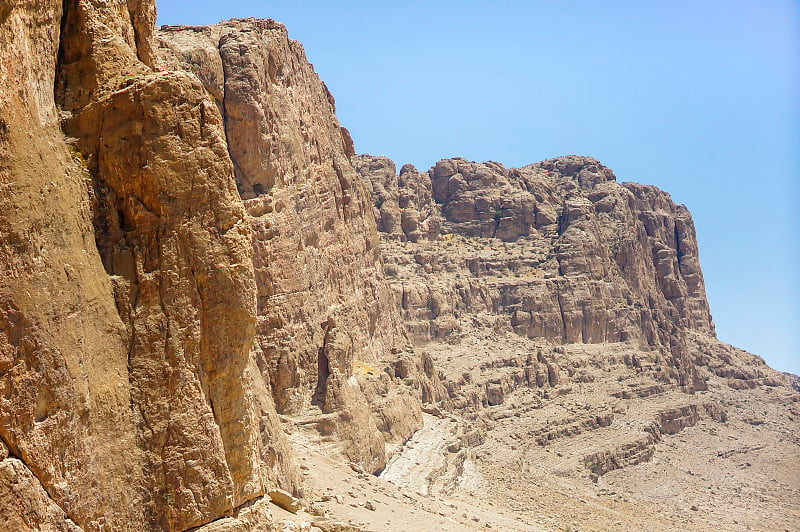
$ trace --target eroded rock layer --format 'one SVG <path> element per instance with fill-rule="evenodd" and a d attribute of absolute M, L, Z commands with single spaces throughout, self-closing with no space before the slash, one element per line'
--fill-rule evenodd
<path fill-rule="evenodd" d="M 796 463 L 797 396 L 786 379 L 755 356 L 717 341 L 707 305 L 691 216 L 656 187 L 617 182 L 612 172 L 591 158 L 568 156 L 514 169 L 450 158 L 424 173 L 381 157 L 355 156 L 353 141 L 336 119 L 333 98 L 283 26 L 271 20 L 234 20 L 203 27 L 172 26 L 153 31 L 155 8 L 150 0 L 48 0 L 0 4 L 0 278 L 0 530 L 289 530 L 278 518 L 311 519 L 320 530 L 358 530 L 352 515 L 367 513 L 391 531 L 435 527 L 536 529 L 529 502 L 555 499 L 573 509 L 575 494 L 563 492 L 563 480 L 585 492 L 652 461 L 674 434 L 697 436 L 695 429 L 772 439 L 788 463 Z M 437 503 L 393 490 L 370 474 L 384 470 L 388 454 L 395 453 L 384 476 L 421 493 L 454 496 L 488 488 L 489 495 Z M 587 523 L 624 514 L 626 508 L 604 501 L 584 511 Z M 642 529 L 670 518 L 639 515 L 639 507 L 624 525 Z M 766 443 L 710 456 L 750 456 Z M 530 479 L 561 479 L 540 489 Z M 347 497 L 329 492 L 332 485 L 346 486 Z"/>
<path fill-rule="evenodd" d="M 693 223 L 685 207 L 673 204 L 669 195 L 651 186 L 617 182 L 613 172 L 592 158 L 569 156 L 512 169 L 493 162 L 475 163 L 460 159 L 441 160 L 429 172 L 419 172 L 406 164 L 396 176 L 394 163 L 385 157 L 359 156 L 355 167 L 371 187 L 379 226 L 383 233 L 387 272 L 400 308 L 414 338 L 421 341 L 465 335 L 476 325 L 514 331 L 529 338 L 559 343 L 599 343 L 629 341 L 664 351 L 672 360 L 673 376 L 688 389 L 701 387 L 685 344 L 685 330 L 714 335 L 699 262 Z"/>

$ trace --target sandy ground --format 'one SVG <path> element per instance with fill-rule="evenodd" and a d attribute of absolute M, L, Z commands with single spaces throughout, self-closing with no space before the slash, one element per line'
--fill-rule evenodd
<path fill-rule="evenodd" d="M 307 486 L 306 511 L 290 518 L 312 523 L 322 515 L 358 530 L 383 531 L 532 530 L 690 530 L 800 530 L 800 395 L 784 387 L 759 386 L 751 390 L 732 390 L 722 378 L 710 377 L 709 390 L 689 395 L 615 362 L 632 347 L 620 344 L 600 346 L 571 346 L 556 358 L 580 368 L 570 376 L 564 370 L 558 385 L 544 389 L 521 386 L 509 390 L 501 405 L 448 412 L 439 417 L 425 414 L 424 425 L 389 461 L 380 478 L 356 472 L 330 457 L 330 449 L 311 431 L 291 430 L 290 439 L 298 451 Z M 514 369 L 486 363 L 492 359 L 539 348 L 515 337 L 489 335 L 461 346 L 432 344 L 427 347 L 447 381 L 471 372 L 471 385 L 476 389 Z M 699 413 L 711 402 L 728 416 L 724 422 L 703 414 L 691 425 L 651 443 L 641 443 L 662 413 L 693 404 Z M 586 462 L 587 455 L 603 451 L 615 453 L 635 446 L 646 458 L 594 478 Z M 477 426 L 485 427 L 484 443 L 467 448 L 458 445 L 459 435 Z M 585 422 L 603 414 L 611 420 L 605 427 Z M 631 392 L 633 398 L 614 397 L 621 391 Z M 542 444 L 542 434 L 552 435 Z"/>

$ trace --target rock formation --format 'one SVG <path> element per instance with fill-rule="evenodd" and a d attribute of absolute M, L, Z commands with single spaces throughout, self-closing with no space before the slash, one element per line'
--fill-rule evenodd
<path fill-rule="evenodd" d="M 356 487 L 347 493 L 351 506 L 379 516 L 381 504 L 394 504 L 399 513 L 429 503 L 370 484 L 395 452 L 387 479 L 418 475 L 408 485 L 446 496 L 482 489 L 504 494 L 503 480 L 523 481 L 552 448 L 566 451 L 559 476 L 601 482 L 630 465 L 648 463 L 668 436 L 727 419 L 779 433 L 778 415 L 748 404 L 746 416 L 729 408 L 749 393 L 774 410 L 798 401 L 787 380 L 757 357 L 717 341 L 709 312 L 690 215 L 655 187 L 616 182 L 613 172 L 591 158 L 568 156 L 509 170 L 498 163 L 445 159 L 425 173 L 382 157 L 356 156 L 352 138 L 336 119 L 334 99 L 283 26 L 271 20 L 232 20 L 212 26 L 168 26 L 154 32 L 155 6 L 148 0 L 50 0 L 0 5 L 0 308 L 0 528 L 11 530 L 290 530 L 277 517 L 313 518 L 320 530 L 356 530 L 356 525 L 338 520 L 344 495 L 328 493 L 332 486 L 370 486 L 375 498 L 357 503 Z M 530 529 L 512 516 L 470 517 L 453 509 L 488 508 L 475 496 L 392 526 L 476 526 L 483 519 L 505 529 Z"/>
<path fill-rule="evenodd" d="M 625 341 L 660 350 L 670 357 L 675 379 L 688 390 L 702 388 L 685 340 L 686 330 L 713 336 L 714 330 L 705 294 L 693 224 L 686 207 L 674 205 L 667 194 L 653 187 L 630 183 L 618 184 L 612 171 L 591 158 L 571 156 L 541 162 L 517 169 L 507 169 L 498 163 L 475 163 L 460 159 L 441 160 L 429 172 L 419 173 L 407 166 L 393 178 L 394 164 L 384 157 L 360 156 L 356 168 L 372 187 L 386 249 L 386 269 L 404 316 L 417 340 L 443 339 L 468 328 L 479 312 L 494 328 L 556 343 L 600 343 Z M 394 220 L 412 220 L 397 225 Z"/>
<path fill-rule="evenodd" d="M 376 364 L 391 355 L 390 349 L 405 342 L 402 326 L 382 271 L 382 258 L 369 193 L 355 173 L 348 157 L 352 142 L 335 117 L 334 99 L 306 60 L 301 44 L 289 40 L 285 27 L 273 21 L 247 19 L 206 27 L 163 27 L 158 31 L 156 53 L 162 67 L 196 73 L 221 110 L 236 182 L 252 225 L 257 301 L 257 343 L 263 354 L 262 372 L 268 377 L 279 414 L 302 414 L 316 404 L 324 413 L 343 412 L 335 423 L 335 430 L 346 444 L 345 454 L 369 471 L 383 468 L 385 441 L 370 413 L 360 406 L 367 402 L 360 389 L 347 381 L 353 376 L 354 363 Z"/>

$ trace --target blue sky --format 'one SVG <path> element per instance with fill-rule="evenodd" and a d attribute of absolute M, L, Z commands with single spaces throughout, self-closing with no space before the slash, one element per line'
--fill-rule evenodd
<path fill-rule="evenodd" d="M 336 2 L 308 0 L 258 2 L 241 0 L 182 2 L 162 0 L 157 3 L 159 24 L 206 24 L 233 17 L 273 18 L 286 24 L 291 38 L 302 41 L 311 62 L 336 98 L 339 120 L 351 131 L 358 152 L 389 155 L 399 165 L 410 162 L 425 170 L 440 158 L 457 156 L 518 166 L 562 154 L 591 155 L 613 169 L 620 180 L 657 185 L 690 208 L 695 221 L 707 291 L 719 338 L 760 355 L 775 368 L 800 374 L 800 118 L 800 3 L 793 1 L 681 0 L 669 2 L 587 1 Z"/>

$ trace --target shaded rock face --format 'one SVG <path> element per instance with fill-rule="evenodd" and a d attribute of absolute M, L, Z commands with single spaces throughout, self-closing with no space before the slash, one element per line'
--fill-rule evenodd
<path fill-rule="evenodd" d="M 337 430 L 344 440 L 353 442 L 347 454 L 369 471 L 383 467 L 384 442 L 371 415 L 362 409 L 366 402 L 359 389 L 347 384 L 355 361 L 375 362 L 405 339 L 392 295 L 383 277 L 381 255 L 370 193 L 351 165 L 352 141 L 335 119 L 333 98 L 307 61 L 301 45 L 288 39 L 285 28 L 272 20 L 233 20 L 208 27 L 162 27 L 157 33 L 157 55 L 160 66 L 196 73 L 221 110 L 237 186 L 249 215 L 253 236 L 254 260 L 258 304 L 256 340 L 263 355 L 261 370 L 269 377 L 273 396 L 279 413 L 299 414 L 314 404 L 325 412 L 342 411 Z"/>
<path fill-rule="evenodd" d="M 428 172 L 390 176 L 394 165 L 386 159 L 360 155 L 356 168 L 371 185 L 382 219 L 402 219 L 404 209 L 425 213 L 425 220 L 439 220 L 436 232 L 427 232 L 435 243 L 405 236 L 398 245 L 396 224 L 383 224 L 386 268 L 409 331 L 418 340 L 452 338 L 473 325 L 487 326 L 557 343 L 595 343 L 633 341 L 667 352 L 681 384 L 689 388 L 703 386 L 692 369 L 693 361 L 688 357 L 684 331 L 714 334 L 700 269 L 693 223 L 685 207 L 674 204 L 667 194 L 651 186 L 617 183 L 614 174 L 591 157 L 566 156 L 510 170 L 497 163 L 475 163 L 460 159 L 441 160 Z M 413 183 L 414 194 L 405 193 L 400 183 Z"/>

